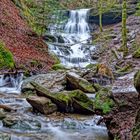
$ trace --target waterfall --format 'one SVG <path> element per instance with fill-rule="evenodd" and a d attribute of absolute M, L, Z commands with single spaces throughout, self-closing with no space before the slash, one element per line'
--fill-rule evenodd
<path fill-rule="evenodd" d="M 58 40 L 55 44 L 51 43 L 48 44 L 51 51 L 53 51 L 60 59 L 62 64 L 68 67 L 84 67 L 88 64 L 91 63 L 90 51 L 90 47 L 93 46 L 89 43 L 91 43 L 91 39 L 90 30 L 88 22 L 88 18 L 89 10 L 87 9 L 82 9 L 78 10 L 71 10 L 69 13 L 69 17 L 67 21 L 62 28 L 62 32 L 58 31 L 59 30 L 52 31 L 52 29 L 56 29 L 56 24 L 50 26 L 50 34 L 54 35 L 56 38 L 56 36 L 59 38 L 61 37 L 61 42 L 64 42 L 62 43 L 61 44 L 58 38 Z M 57 26 L 60 27 L 58 24 Z M 54 25 L 55 27 L 53 27 Z M 63 41 L 62 40 L 63 38 Z"/>

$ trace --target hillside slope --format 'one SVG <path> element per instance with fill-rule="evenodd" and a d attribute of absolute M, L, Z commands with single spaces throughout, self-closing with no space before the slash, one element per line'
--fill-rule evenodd
<path fill-rule="evenodd" d="M 48 49 L 46 44 L 44 43 L 42 39 L 37 36 L 28 26 L 26 22 L 22 18 L 19 11 L 12 1 L 10 0 L 0 0 L 0 40 L 1 40 L 5 43 L 7 48 L 13 53 L 16 64 L 19 68 L 19 66 L 25 67 L 30 70 L 32 71 L 36 71 L 41 72 L 48 70 L 52 64 L 53 63 L 51 58 L 48 53 Z"/>

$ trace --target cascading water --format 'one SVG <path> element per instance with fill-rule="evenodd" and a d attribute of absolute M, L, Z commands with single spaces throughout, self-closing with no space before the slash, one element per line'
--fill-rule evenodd
<path fill-rule="evenodd" d="M 87 21 L 88 17 L 89 10 L 87 9 L 81 9 L 79 10 L 74 10 L 70 11 L 70 15 L 68 20 L 66 24 L 64 24 L 63 29 L 62 27 L 63 32 L 59 32 L 56 28 L 55 30 L 53 29 L 57 27 L 55 26 L 57 25 L 50 25 L 50 34 L 59 37 L 57 38 L 61 38 L 61 40 L 57 39 L 58 42 L 55 42 L 55 44 L 51 43 L 49 43 L 49 47 L 51 51 L 52 49 L 56 55 L 60 58 L 62 64 L 68 67 L 84 67 L 88 64 L 91 63 L 90 50 L 91 45 L 88 45 L 92 42 L 91 41 L 90 29 Z"/>
<path fill-rule="evenodd" d="M 17 73 L 19 74 L 11 75 L 13 74 L 4 75 L 0 75 L 0 92 L 5 93 L 21 93 L 21 87 L 23 79 L 23 73 Z"/>

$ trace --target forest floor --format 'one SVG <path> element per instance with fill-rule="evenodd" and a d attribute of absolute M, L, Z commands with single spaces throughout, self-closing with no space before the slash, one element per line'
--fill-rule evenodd
<path fill-rule="evenodd" d="M 17 8 L 13 3 L 11 0 L 4 0 L 0 1 L 0 41 L 3 41 L 8 49 L 12 52 L 17 66 L 18 67 L 28 70 L 38 72 L 44 72 L 46 71 L 52 66 L 53 62 L 52 58 L 49 56 L 48 52 L 48 48 L 47 46 L 41 38 L 34 32 L 29 27 L 25 21 L 24 17 L 23 17 Z"/>
<path fill-rule="evenodd" d="M 140 71 L 140 58 L 136 58 L 134 57 L 134 53 L 139 49 L 140 41 L 140 17 L 139 17 L 132 15 L 133 16 L 129 16 L 127 20 L 128 40 L 127 47 L 128 45 L 129 52 L 127 56 L 123 58 L 123 53 L 119 51 L 121 44 L 122 39 L 121 38 L 121 23 L 110 26 L 105 28 L 104 31 L 105 32 L 107 37 L 109 37 L 109 41 L 106 41 L 101 38 L 100 43 L 106 47 L 106 51 L 105 51 L 100 55 L 99 62 L 103 63 L 110 67 L 115 75 L 115 80 L 112 87 L 112 95 L 114 99 L 118 104 L 118 106 L 112 110 L 109 114 L 104 116 L 105 121 L 109 131 L 109 133 L 112 139 L 115 137 L 117 139 L 125 140 L 129 140 L 134 139 L 134 135 L 136 131 L 136 136 L 139 140 L 140 137 L 138 135 L 140 130 L 136 129 L 135 129 L 138 118 L 139 108 L 139 101 L 138 94 L 134 86 L 134 75 L 139 69 Z M 105 44 L 103 43 L 106 42 Z M 114 54 L 115 51 L 115 56 Z"/>

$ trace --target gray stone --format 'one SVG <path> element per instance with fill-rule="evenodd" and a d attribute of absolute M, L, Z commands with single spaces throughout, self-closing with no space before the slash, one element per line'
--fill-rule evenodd
<path fill-rule="evenodd" d="M 57 111 L 57 106 L 50 101 L 52 100 L 45 98 L 47 97 L 30 96 L 32 97 L 28 97 L 27 100 L 31 105 L 33 108 L 34 109 L 40 112 L 41 113 L 48 115 L 49 114 L 53 113 Z"/>
<path fill-rule="evenodd" d="M 69 88 L 75 89 L 79 89 L 83 91 L 84 92 L 90 93 L 94 93 L 95 91 L 95 90 L 92 85 L 93 84 L 91 84 L 85 79 L 84 79 L 75 73 L 71 72 L 69 72 L 67 73 L 67 77 L 68 83 L 66 84 L 70 87 Z"/>
<path fill-rule="evenodd" d="M 45 88 L 46 88 L 51 92 L 58 92 L 64 90 L 66 85 L 66 73 L 63 71 L 52 71 L 46 74 L 41 74 L 34 76 L 31 77 L 26 79 L 27 80 L 23 81 L 22 88 L 22 92 L 25 92 L 29 90 L 33 90 L 34 88 L 30 83 L 31 81 L 32 83 L 32 81 L 37 83 L 44 87 Z"/>

